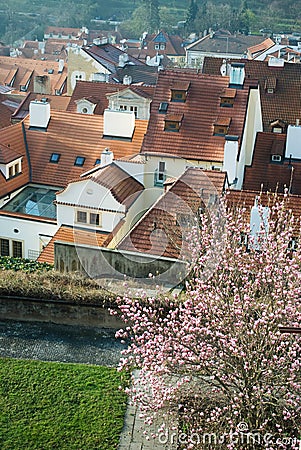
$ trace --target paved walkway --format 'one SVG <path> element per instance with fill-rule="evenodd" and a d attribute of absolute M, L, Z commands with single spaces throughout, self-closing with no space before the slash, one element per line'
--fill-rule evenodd
<path fill-rule="evenodd" d="M 53 361 L 88 364 L 111 366 L 116 367 L 119 362 L 121 351 L 124 347 L 115 337 L 115 330 L 100 328 L 95 328 L 67 325 L 59 325 L 51 323 L 27 322 L 7 320 L 0 320 L 0 356 L 24 359 L 29 359 L 47 361 Z"/>
<path fill-rule="evenodd" d="M 132 405 L 129 398 L 126 412 L 124 426 L 121 436 L 118 450 L 177 450 L 177 437 L 176 432 L 171 429 L 177 422 L 175 418 L 172 422 L 166 424 L 166 433 L 160 434 L 155 438 L 152 437 L 153 434 L 157 434 L 159 429 L 164 421 L 166 423 L 166 419 L 160 416 L 156 418 L 151 426 L 145 424 L 143 419 L 140 418 L 140 409 Z M 140 376 L 138 371 L 134 373 L 136 377 Z M 146 436 L 144 433 L 146 431 Z"/>

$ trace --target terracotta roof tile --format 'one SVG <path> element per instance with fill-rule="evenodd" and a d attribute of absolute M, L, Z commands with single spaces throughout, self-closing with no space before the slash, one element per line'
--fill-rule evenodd
<path fill-rule="evenodd" d="M 28 183 L 30 180 L 30 173 L 28 163 L 26 156 L 26 149 L 25 145 L 23 132 L 22 127 L 22 123 L 5 128 L 0 129 L 0 141 L 5 149 L 9 148 L 9 159 L 15 155 L 18 156 L 23 156 L 22 161 L 22 172 L 18 175 L 6 181 L 1 171 L 0 174 L 0 198 L 1 198 L 21 187 Z"/>
<path fill-rule="evenodd" d="M 228 87 L 229 81 L 228 77 L 204 75 L 194 70 L 165 70 L 159 72 L 159 77 L 152 104 L 148 129 L 143 144 L 142 153 L 149 153 L 172 154 L 183 158 L 201 160 L 222 162 L 224 155 L 224 138 L 213 135 L 213 126 L 217 116 L 229 118 L 229 108 L 221 108 L 220 103 L 221 93 Z M 242 136 L 249 91 L 247 84 L 244 89 L 238 89 L 231 112 L 232 118 L 228 133 L 239 136 L 239 142 Z M 160 102 L 168 102 L 168 114 L 184 114 L 180 132 L 175 132 L 164 131 L 165 114 L 159 112 Z M 174 82 L 191 83 L 185 103 L 172 102 L 170 88 Z"/>
<path fill-rule="evenodd" d="M 69 243 L 73 243 L 81 245 L 87 245 L 104 247 L 107 246 L 111 239 L 111 235 L 107 233 L 83 229 L 62 225 L 55 234 L 50 241 L 43 250 L 40 255 L 38 259 L 39 262 L 47 262 L 54 265 L 54 245 L 56 241 L 60 241 Z"/>
<path fill-rule="evenodd" d="M 181 223 L 181 218 L 190 217 L 194 218 L 203 202 L 207 205 L 211 198 L 211 195 L 221 195 L 224 190 L 226 181 L 226 173 L 215 171 L 203 171 L 197 168 L 188 168 L 182 176 L 165 192 L 145 215 L 140 220 L 125 238 L 121 242 L 118 247 L 119 249 L 156 255 L 160 255 L 166 257 L 177 258 L 182 257 L 187 248 L 182 235 L 188 230 Z"/>
<path fill-rule="evenodd" d="M 149 86 L 141 86 L 137 87 L 114 83 L 105 83 L 82 81 L 78 81 L 74 90 L 69 104 L 67 110 L 71 112 L 77 112 L 77 107 L 76 102 L 83 98 L 89 98 L 93 97 L 94 101 L 97 105 L 94 111 L 94 114 L 103 114 L 104 110 L 108 107 L 109 102 L 108 101 L 107 95 L 130 88 L 132 91 L 137 93 L 137 94 L 146 98 L 152 98 L 154 92 L 154 88 Z"/>
<path fill-rule="evenodd" d="M 0 84 L 5 84 L 5 80 L 15 71 L 17 70 L 15 79 L 12 86 L 15 89 L 19 90 L 21 85 L 25 85 L 31 75 L 31 80 L 27 91 L 33 91 L 34 83 L 34 76 L 49 76 L 51 87 L 51 93 L 55 94 L 54 86 L 58 84 L 59 80 L 63 81 L 63 79 L 67 74 L 67 69 L 65 66 L 62 73 L 58 73 L 59 66 L 59 62 L 55 61 L 45 61 L 22 58 L 15 58 L 0 56 Z"/>
<path fill-rule="evenodd" d="M 263 131 L 271 131 L 270 124 L 279 118 L 289 124 L 295 124 L 297 118 L 301 118 L 301 104 L 300 100 L 301 92 L 301 64 L 284 63 L 284 67 L 277 67 L 269 66 L 267 61 L 263 61 L 247 60 L 241 60 L 245 65 L 245 69 L 246 79 L 259 80 L 261 104 L 263 123 Z M 220 68 L 223 63 L 223 59 L 206 57 L 204 61 L 203 69 L 203 73 L 214 75 L 220 74 Z M 277 83 L 273 95 L 267 91 L 268 84 L 271 84 L 269 80 L 273 80 L 273 87 L 275 83 L 275 78 Z"/>
<path fill-rule="evenodd" d="M 103 117 L 98 115 L 82 115 L 66 112 L 52 111 L 50 121 L 46 132 L 29 129 L 29 116 L 25 120 L 26 137 L 30 156 L 32 171 L 32 181 L 38 183 L 46 184 L 59 187 L 65 187 L 68 181 L 78 178 L 81 174 L 94 167 L 96 159 L 99 159 L 102 152 L 105 148 L 110 148 L 116 159 L 135 154 L 140 151 L 147 125 L 147 121 L 141 120 L 136 120 L 135 125 L 135 129 L 132 141 L 112 139 L 103 139 Z M 53 152 L 61 155 L 58 163 L 51 163 L 49 159 Z M 74 163 L 77 156 L 85 157 L 83 166 L 75 166 Z"/>
<path fill-rule="evenodd" d="M 144 188 L 142 184 L 128 174 L 115 164 L 114 163 L 102 169 L 101 169 L 92 175 L 91 179 L 97 183 L 104 186 L 108 188 L 112 194 L 117 200 L 119 202 L 126 205 L 128 207 L 135 201 Z"/>

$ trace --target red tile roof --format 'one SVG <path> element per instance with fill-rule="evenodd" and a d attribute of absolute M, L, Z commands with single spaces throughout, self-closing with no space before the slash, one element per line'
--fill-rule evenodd
<path fill-rule="evenodd" d="M 253 58 L 259 54 L 257 53 L 260 53 L 274 46 L 275 45 L 274 41 L 270 38 L 266 38 L 264 41 L 258 44 L 251 46 L 247 49 L 249 55 Z"/>
<path fill-rule="evenodd" d="M 301 92 L 301 64 L 284 63 L 284 67 L 277 67 L 269 66 L 267 61 L 241 60 L 245 65 L 245 69 L 246 79 L 251 79 L 259 81 L 263 123 L 263 131 L 271 131 L 270 124 L 279 118 L 289 124 L 295 124 L 297 118 L 301 118 L 301 104 L 300 100 Z M 223 59 L 206 57 L 204 61 L 203 69 L 203 73 L 214 75 L 220 74 L 220 68 L 223 63 Z M 271 79 L 276 79 L 277 83 L 274 94 L 266 92 Z"/>
<path fill-rule="evenodd" d="M 226 173 L 215 171 L 203 171 L 197 168 L 188 168 L 185 172 L 172 186 L 168 191 L 164 193 L 152 207 L 140 220 L 118 246 L 119 250 L 124 250 L 145 253 L 167 257 L 176 258 L 183 257 L 183 253 L 187 250 L 182 234 L 187 231 L 185 227 L 181 225 L 181 219 L 191 215 L 193 219 L 202 203 L 207 204 L 210 199 L 210 194 L 220 196 L 224 190 L 226 181 Z"/>
<path fill-rule="evenodd" d="M 229 81 L 228 77 L 204 75 L 194 70 L 165 70 L 159 72 L 159 77 L 152 104 L 151 115 L 146 136 L 143 143 L 142 153 L 165 153 L 189 159 L 223 162 L 225 137 L 213 136 L 214 124 L 217 117 L 229 118 L 229 108 L 224 108 L 220 106 L 221 93 L 228 87 Z M 249 92 L 248 83 L 243 89 L 237 90 L 233 108 L 231 108 L 231 122 L 228 134 L 238 136 L 240 142 L 242 136 Z M 159 112 L 159 106 L 161 102 L 168 102 L 168 114 L 185 114 L 179 132 L 164 131 L 164 123 L 166 115 Z M 190 83 L 185 103 L 171 102 L 171 87 L 175 82 Z"/>
<path fill-rule="evenodd" d="M 20 90 L 20 86 L 25 85 L 30 78 L 30 83 L 28 87 L 28 92 L 33 91 L 34 83 L 34 76 L 41 76 L 45 75 L 49 76 L 51 87 L 51 93 L 55 94 L 55 86 L 60 85 L 61 87 L 66 80 L 67 74 L 67 69 L 65 66 L 62 73 L 58 73 L 59 65 L 58 61 L 45 61 L 21 58 L 15 58 L 0 56 L 0 84 L 8 84 L 12 79 L 15 70 L 16 76 L 12 87 L 17 90 Z M 49 73 L 52 71 L 53 69 L 53 73 Z"/>
<path fill-rule="evenodd" d="M 18 175 L 8 180 L 5 179 L 4 175 L 0 171 L 0 198 L 1 198 L 21 187 L 28 183 L 30 180 L 30 174 L 27 157 L 26 156 L 26 148 L 24 140 L 23 132 L 21 123 L 0 130 L 0 142 L 5 150 L 5 155 L 9 147 L 8 158 L 9 159 L 16 157 L 22 156 L 22 172 Z"/>
<path fill-rule="evenodd" d="M 39 262 L 47 262 L 54 265 L 54 245 L 56 241 L 59 241 L 69 243 L 73 243 L 81 245 L 87 245 L 104 247 L 108 245 L 113 235 L 107 233 L 89 230 L 82 229 L 74 227 L 63 225 L 58 230 L 43 250 L 40 255 L 38 259 Z"/>
<path fill-rule="evenodd" d="M 141 120 L 136 120 L 134 134 L 131 141 L 112 139 L 103 139 L 103 117 L 98 115 L 82 115 L 71 113 L 56 111 L 52 111 L 50 121 L 46 132 L 42 131 L 29 129 L 29 116 L 24 120 L 26 135 L 32 170 L 32 181 L 35 182 L 60 187 L 64 187 L 69 181 L 77 178 L 83 173 L 93 168 L 95 164 L 96 159 L 99 159 L 102 152 L 105 148 L 110 148 L 116 159 L 139 153 L 147 125 L 147 121 Z M 78 167 L 74 165 L 75 159 L 78 155 L 85 158 L 83 166 Z M 53 153 L 59 153 L 61 156 L 57 164 L 50 162 L 50 157 Z"/>
<path fill-rule="evenodd" d="M 119 203 L 124 204 L 128 207 L 135 201 L 144 188 L 142 184 L 128 174 L 115 164 L 114 163 L 94 173 L 91 177 L 92 180 L 101 185 L 107 187 Z"/>
<path fill-rule="evenodd" d="M 50 104 L 51 109 L 59 111 L 66 111 L 70 101 L 71 97 L 63 95 L 64 96 L 53 95 L 37 94 L 29 92 L 19 106 L 12 116 L 12 120 L 14 123 L 23 119 L 29 114 L 29 105 L 31 101 L 35 100 L 39 100 L 39 101 L 43 98 L 47 98 L 47 100 Z"/>
<path fill-rule="evenodd" d="M 270 206 L 280 203 L 284 201 L 287 209 L 292 211 L 294 217 L 298 225 L 297 224 L 296 229 L 299 233 L 300 229 L 301 205 L 301 196 L 295 195 L 285 195 L 280 193 L 272 192 L 248 191 L 246 190 L 244 191 L 231 190 L 227 192 L 226 197 L 228 206 L 237 208 L 235 207 L 246 208 L 247 218 L 249 221 L 249 216 L 251 209 L 254 205 L 255 199 L 257 196 L 258 204 L 264 206 Z"/>
<path fill-rule="evenodd" d="M 154 88 L 150 86 L 130 86 L 117 83 L 102 83 L 98 82 L 78 81 L 74 90 L 69 104 L 67 110 L 71 112 L 77 112 L 77 107 L 76 102 L 83 98 L 89 99 L 89 98 L 93 97 L 93 103 L 96 103 L 97 105 L 94 110 L 94 114 L 103 114 L 104 110 L 108 107 L 109 102 L 108 101 L 107 94 L 110 94 L 130 88 L 132 91 L 137 93 L 137 94 L 146 98 L 152 98 L 154 92 Z"/>

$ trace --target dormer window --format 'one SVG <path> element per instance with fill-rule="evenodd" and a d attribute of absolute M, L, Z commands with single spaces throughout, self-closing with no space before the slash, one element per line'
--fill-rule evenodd
<path fill-rule="evenodd" d="M 176 82 L 178 83 L 174 83 L 171 87 L 171 101 L 173 102 L 177 102 L 184 103 L 186 100 L 188 92 L 190 86 L 190 82 Z"/>
<path fill-rule="evenodd" d="M 179 132 L 182 122 L 184 115 L 182 114 L 167 114 L 165 118 L 165 120 L 164 131 Z"/>
<path fill-rule="evenodd" d="M 61 155 L 57 153 L 52 153 L 50 157 L 50 158 L 49 162 L 54 163 L 58 163 Z"/>
<path fill-rule="evenodd" d="M 83 166 L 85 161 L 85 157 L 79 156 L 77 156 L 74 163 L 75 166 Z"/>
<path fill-rule="evenodd" d="M 223 118 L 223 117 L 217 119 L 214 124 L 214 130 L 213 134 L 217 136 L 224 136 L 228 134 L 231 121 L 231 118 Z"/>
<path fill-rule="evenodd" d="M 21 172 L 21 160 L 20 160 L 12 163 L 7 166 L 7 178 L 10 179 L 20 174 Z"/>
<path fill-rule="evenodd" d="M 220 106 L 223 107 L 233 107 L 234 103 L 234 100 L 236 96 L 236 89 L 231 88 L 227 88 L 225 89 L 224 89 L 220 97 Z"/>
<path fill-rule="evenodd" d="M 272 94 L 276 91 L 277 81 L 276 77 L 269 77 L 265 79 L 264 86 L 265 92 L 268 94 Z"/>

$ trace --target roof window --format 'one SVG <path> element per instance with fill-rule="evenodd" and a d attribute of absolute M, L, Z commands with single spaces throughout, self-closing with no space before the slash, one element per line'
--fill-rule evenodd
<path fill-rule="evenodd" d="M 101 163 L 101 159 L 97 158 L 95 161 L 94 165 L 99 165 Z"/>
<path fill-rule="evenodd" d="M 214 130 L 213 134 L 217 136 L 224 136 L 228 134 L 229 129 L 231 121 L 231 118 L 225 118 L 221 117 L 216 120 L 214 124 Z"/>
<path fill-rule="evenodd" d="M 174 102 L 179 102 L 184 103 L 186 100 L 189 88 L 190 88 L 190 82 L 175 82 L 171 87 L 171 101 Z"/>
<path fill-rule="evenodd" d="M 49 162 L 54 163 L 58 163 L 61 155 L 57 153 L 52 153 L 50 157 L 50 158 Z"/>
<path fill-rule="evenodd" d="M 179 132 L 182 122 L 184 115 L 182 114 L 168 114 L 167 116 L 166 114 L 165 120 L 164 131 Z"/>
<path fill-rule="evenodd" d="M 168 107 L 169 106 L 168 102 L 161 102 L 159 106 L 159 110 L 158 108 L 159 113 L 167 113 Z"/>
<path fill-rule="evenodd" d="M 233 107 L 235 96 L 236 98 L 236 89 L 230 88 L 225 88 L 221 94 L 220 99 L 220 106 L 223 107 Z"/>
<path fill-rule="evenodd" d="M 77 156 L 74 163 L 75 166 L 83 166 L 85 161 L 85 157 L 79 156 Z"/>

